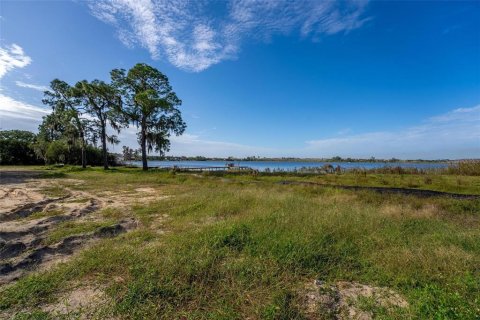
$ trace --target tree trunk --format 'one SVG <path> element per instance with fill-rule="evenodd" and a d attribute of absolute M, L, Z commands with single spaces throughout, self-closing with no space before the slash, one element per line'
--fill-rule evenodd
<path fill-rule="evenodd" d="M 146 171 L 148 170 L 146 143 L 146 124 L 144 120 L 142 120 L 141 131 L 141 142 L 142 158 L 143 170 Z"/>
<path fill-rule="evenodd" d="M 107 144 L 106 137 L 106 131 L 105 124 L 103 121 L 101 124 L 102 128 L 101 130 L 102 138 L 101 136 L 102 142 L 102 151 L 103 155 L 104 169 L 107 170 L 109 169 L 108 164 Z"/>
<path fill-rule="evenodd" d="M 86 147 L 85 140 L 83 132 L 81 134 L 81 158 L 82 168 L 86 169 Z"/>
<path fill-rule="evenodd" d="M 78 117 L 78 115 L 75 119 L 80 132 L 81 146 L 81 160 L 82 168 L 86 169 L 86 146 L 85 135 L 84 130 Z M 72 110 L 76 110 L 73 108 L 72 106 Z"/>

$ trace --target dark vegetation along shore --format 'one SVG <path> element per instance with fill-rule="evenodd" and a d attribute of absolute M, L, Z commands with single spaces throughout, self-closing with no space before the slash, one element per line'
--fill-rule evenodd
<path fill-rule="evenodd" d="M 105 171 L 99 168 L 61 167 L 0 167 L 0 211 L 0 318 L 17 319 L 85 318 L 90 319 L 436 319 L 478 319 L 480 299 L 480 178 L 477 162 L 438 171 L 415 173 L 373 170 L 322 174 L 209 172 L 190 173 L 118 167 Z"/>

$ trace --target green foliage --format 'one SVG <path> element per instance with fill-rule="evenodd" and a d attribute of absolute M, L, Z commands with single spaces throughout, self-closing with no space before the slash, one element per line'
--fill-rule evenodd
<path fill-rule="evenodd" d="M 127 72 L 122 69 L 116 69 L 111 71 L 112 85 L 99 80 L 77 82 L 74 87 L 59 79 L 54 79 L 50 84 L 50 89 L 44 92 L 43 104 L 52 107 L 52 113 L 44 117 L 37 137 L 17 131 L 4 132 L 0 138 L 0 164 L 38 164 L 37 157 L 42 159 L 46 163 L 79 163 L 78 158 L 84 169 L 87 163 L 92 164 L 92 145 L 96 145 L 97 141 L 101 140 L 102 162 L 105 169 L 109 166 L 107 143 L 115 144 L 119 142 L 117 136 L 108 134 L 107 126 L 113 128 L 118 134 L 129 122 L 141 127 L 138 135 L 145 169 L 147 168 L 146 153 L 155 150 L 162 155 L 169 150 L 170 144 L 169 138 L 171 134 L 181 135 L 186 126 L 177 107 L 182 103 L 172 89 L 166 76 L 153 67 L 139 63 Z M 125 158 L 133 158 L 133 153 L 126 149 Z M 90 115 L 92 119 L 84 118 L 84 114 Z"/>
<path fill-rule="evenodd" d="M 65 140 L 71 145 L 75 144 L 79 141 L 81 152 L 81 164 L 84 169 L 86 165 L 85 149 L 87 144 L 87 140 L 89 136 L 95 141 L 95 133 L 89 128 L 91 120 L 81 118 L 81 108 L 80 99 L 75 96 L 73 88 L 65 82 L 55 78 L 50 84 L 50 90 L 45 91 L 42 102 L 52 108 L 52 113 L 44 117 L 43 123 L 39 126 L 39 137 L 37 147 L 37 154 L 44 156 L 47 148 L 46 143 L 56 140 Z"/>
<path fill-rule="evenodd" d="M 81 146 L 78 144 L 70 145 L 64 140 L 57 140 L 46 143 L 46 150 L 44 155 L 45 163 L 48 164 L 62 164 L 79 165 L 82 163 L 81 154 Z M 103 157 L 102 150 L 89 145 L 85 149 L 85 156 L 87 163 L 94 166 L 103 165 Z M 114 155 L 109 154 L 107 159 L 110 165 L 116 165 L 116 159 Z"/>
<path fill-rule="evenodd" d="M 48 146 L 45 154 L 46 164 L 66 163 L 68 158 L 69 149 L 66 142 L 61 140 L 55 140 L 57 141 L 52 141 Z"/>
<path fill-rule="evenodd" d="M 4 131 L 0 131 L 0 165 L 28 165 L 41 163 L 41 160 L 37 158 L 33 149 L 33 146 L 35 142 L 35 134 L 28 131 L 14 130 L 6 130 Z"/>
<path fill-rule="evenodd" d="M 125 114 L 130 122 L 140 127 L 138 138 L 141 147 L 143 166 L 145 171 L 147 168 L 147 152 L 154 150 L 162 155 L 169 150 L 170 144 L 169 138 L 171 134 L 179 135 L 184 132 L 186 125 L 182 119 L 180 110 L 177 107 L 181 105 L 181 101 L 173 90 L 167 77 L 158 70 L 146 64 L 138 63 L 127 72 L 123 69 L 115 69 L 111 71 L 111 76 L 113 84 L 122 94 L 124 104 L 123 109 Z"/>
<path fill-rule="evenodd" d="M 94 118 L 91 122 L 91 127 L 95 134 L 100 137 L 102 145 L 103 164 L 105 169 L 108 169 L 108 160 L 107 143 L 118 144 L 119 142 L 116 136 L 107 134 L 107 124 L 119 133 L 121 129 L 126 123 L 121 111 L 121 98 L 119 92 L 111 85 L 99 80 L 94 80 L 90 82 L 84 80 L 77 83 L 73 89 L 73 95 L 77 98 L 83 106 L 85 112 Z"/>

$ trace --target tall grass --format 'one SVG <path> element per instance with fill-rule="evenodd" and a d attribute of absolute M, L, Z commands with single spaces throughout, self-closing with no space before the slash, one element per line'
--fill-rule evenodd
<path fill-rule="evenodd" d="M 446 173 L 451 174 L 459 175 L 472 176 L 480 176 L 480 160 L 467 160 L 463 161 L 459 161 L 452 164 L 446 169 Z"/>
<path fill-rule="evenodd" d="M 172 196 L 163 200 L 134 205 L 131 212 L 134 217 L 142 221 L 142 226 L 137 230 L 114 239 L 102 240 L 73 260 L 50 271 L 25 278 L 0 292 L 0 310 L 8 311 L 18 309 L 35 313 L 43 303 L 54 301 L 75 284 L 95 284 L 103 288 L 109 298 L 101 311 L 105 316 L 132 319 L 304 319 L 301 289 L 315 278 L 328 282 L 353 281 L 392 288 L 402 294 L 411 304 L 407 311 L 393 310 L 385 315 L 384 319 L 478 319 L 480 315 L 479 303 L 480 283 L 480 200 L 461 200 L 377 194 L 369 191 L 355 192 L 317 186 L 293 185 L 277 185 L 274 177 L 173 175 L 166 173 L 119 172 L 101 173 L 101 179 L 89 172 L 68 174 L 68 178 L 85 179 L 90 191 L 116 188 L 120 190 L 148 185 L 162 190 Z"/>

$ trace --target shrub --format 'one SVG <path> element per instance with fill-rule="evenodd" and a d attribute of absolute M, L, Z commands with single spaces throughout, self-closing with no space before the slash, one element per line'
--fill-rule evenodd
<path fill-rule="evenodd" d="M 49 144 L 47 148 L 45 156 L 47 164 L 65 163 L 69 152 L 67 144 L 63 141 L 59 140 L 58 141 L 54 141 Z"/>
<path fill-rule="evenodd" d="M 0 165 L 25 165 L 42 163 L 42 161 L 36 157 L 32 146 L 35 141 L 35 134 L 29 131 L 13 130 L 7 130 L 3 131 L 0 131 Z"/>

